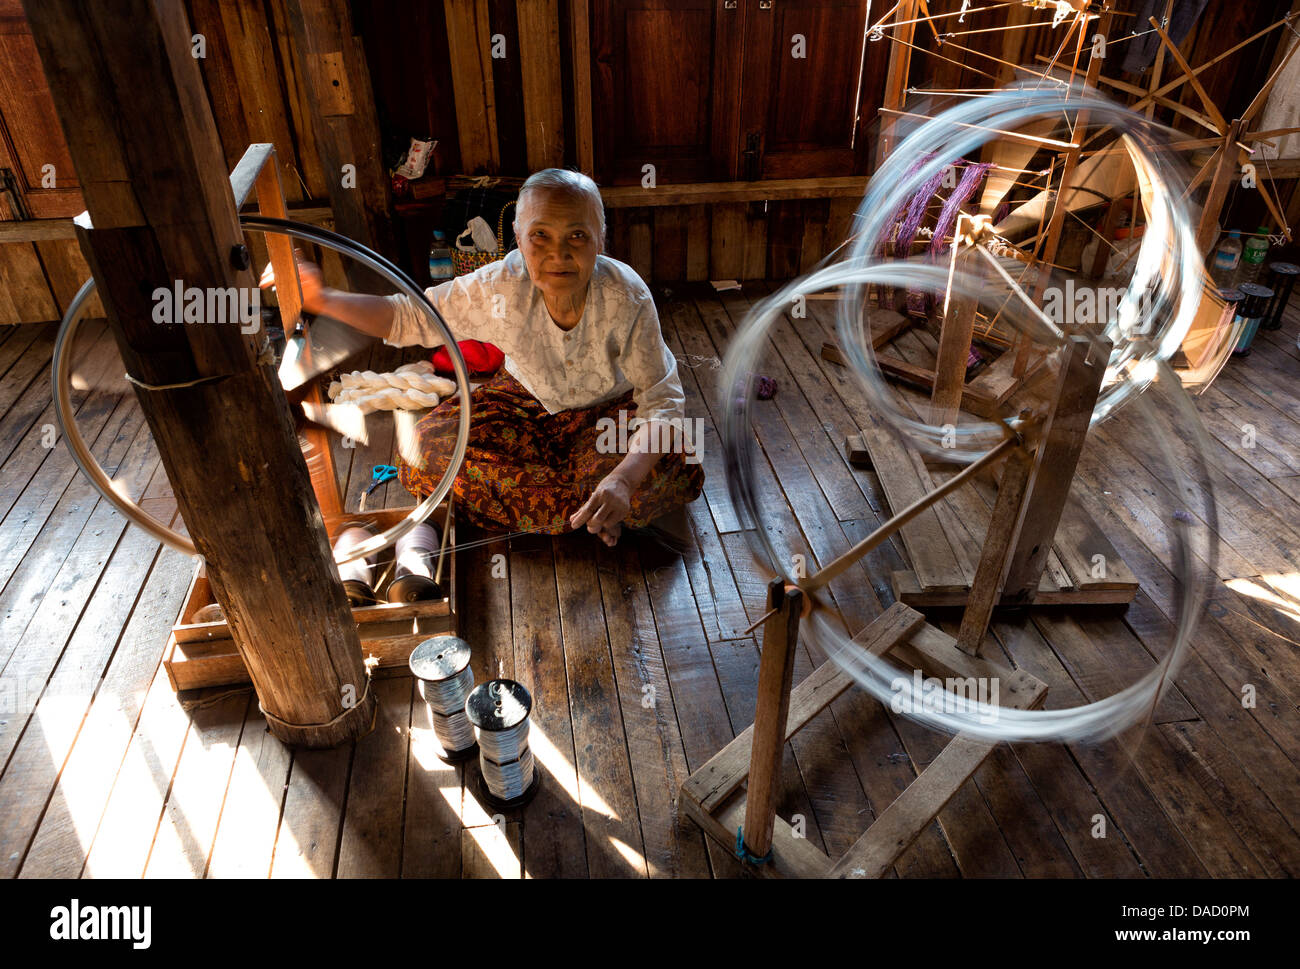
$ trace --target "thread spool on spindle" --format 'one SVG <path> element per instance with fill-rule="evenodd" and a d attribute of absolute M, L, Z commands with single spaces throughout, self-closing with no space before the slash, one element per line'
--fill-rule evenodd
<path fill-rule="evenodd" d="M 395 574 L 387 589 L 386 598 L 389 603 L 441 600 L 445 597 L 445 593 L 435 578 L 434 570 L 439 551 L 440 536 L 437 527 L 427 522 L 422 522 L 397 541 L 395 549 Z"/>
<path fill-rule="evenodd" d="M 224 613 L 221 606 L 217 603 L 210 603 L 195 612 L 191 619 L 191 623 L 198 624 L 224 621 Z"/>
<path fill-rule="evenodd" d="M 374 589 L 374 566 L 363 557 L 337 566 L 350 605 L 354 607 L 372 605 L 378 602 Z M 374 537 L 376 533 L 366 526 L 350 526 L 342 531 L 336 540 L 332 550 L 336 555 L 347 552 L 364 542 Z"/>
<path fill-rule="evenodd" d="M 1238 305 L 1237 316 L 1245 322 L 1237 344 L 1233 352 L 1237 355 L 1243 356 L 1251 353 L 1251 344 L 1261 324 L 1266 307 L 1274 292 L 1267 287 L 1259 284 L 1246 282 L 1238 286 L 1243 298 Z"/>
<path fill-rule="evenodd" d="M 535 769 L 535 762 L 527 741 L 532 698 L 520 683 L 506 679 L 496 679 L 475 687 L 466 701 L 465 711 L 474 728 L 479 746 L 480 778 L 480 796 L 494 809 L 506 810 L 521 806 L 533 798 L 540 784 L 540 776 Z"/>
<path fill-rule="evenodd" d="M 425 640 L 416 647 L 408 661 L 412 673 L 417 679 L 420 694 L 427 704 L 432 726 L 443 751 L 440 758 L 451 763 L 463 761 L 473 756 L 477 749 L 475 731 L 466 713 L 466 703 L 473 687 L 473 673 L 470 667 L 471 649 L 463 639 L 453 636 L 442 636 Z"/>
<path fill-rule="evenodd" d="M 1290 300 L 1300 269 L 1296 264 L 1284 262 L 1274 262 L 1269 265 L 1264 285 L 1272 289 L 1274 294 L 1265 311 L 1261 328 L 1267 330 L 1279 330 L 1282 324 L 1282 315 Z"/>

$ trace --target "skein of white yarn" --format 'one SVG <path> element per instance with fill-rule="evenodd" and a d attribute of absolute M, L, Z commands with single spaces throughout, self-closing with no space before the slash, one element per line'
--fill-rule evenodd
<path fill-rule="evenodd" d="M 437 406 L 441 397 L 454 392 L 456 386 L 453 381 L 437 376 L 431 364 L 425 360 L 402 366 L 390 373 L 377 373 L 373 371 L 357 371 L 343 375 L 329 386 L 329 398 L 337 404 L 352 404 L 365 414 L 378 410 L 415 410 Z"/>

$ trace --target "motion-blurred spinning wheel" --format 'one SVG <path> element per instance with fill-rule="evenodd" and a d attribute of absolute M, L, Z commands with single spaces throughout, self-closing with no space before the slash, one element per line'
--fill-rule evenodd
<path fill-rule="evenodd" d="M 1143 119 L 1083 89 L 1002 91 L 937 115 L 911 134 L 878 172 L 857 212 L 856 233 L 842 262 L 824 266 L 756 305 L 728 347 L 723 379 L 730 398 L 722 424 L 728 485 L 758 566 L 771 574 L 754 724 L 692 775 L 680 791 L 683 809 L 710 835 L 760 872 L 804 876 L 881 877 L 1000 742 L 1111 738 L 1151 715 L 1186 653 L 1215 561 L 1217 519 L 1202 430 L 1169 360 L 1181 343 L 1199 302 L 1202 271 L 1176 173 L 1160 150 L 1163 136 Z M 927 259 L 882 259 L 899 204 L 996 133 L 1013 132 L 1023 122 L 1084 112 L 1122 131 L 1124 150 L 1151 190 L 1146 203 L 1149 226 L 1124 295 L 1112 312 L 1087 322 L 1052 320 L 985 245 L 1008 246 L 987 219 L 966 215 L 956 221 L 947 266 Z M 1076 708 L 1039 710 L 1048 686 L 1030 672 L 981 654 L 995 606 L 1039 601 L 1079 455 L 1100 424 L 1150 449 L 1158 510 L 1154 515 L 1177 588 L 1177 626 L 1159 663 L 1126 688 Z M 853 412 L 872 441 L 871 456 L 895 513 L 872 533 L 807 575 L 764 509 L 751 411 L 771 328 L 793 303 L 829 291 L 839 295 L 836 337 L 853 382 L 831 376 L 850 408 L 858 390 L 867 403 Z M 898 712 L 954 738 L 842 856 L 831 859 L 775 815 L 785 740 L 855 685 Z M 983 417 L 960 410 L 961 381 L 947 383 L 951 399 L 909 401 L 886 382 L 874 352 L 867 292 L 872 287 L 895 286 L 930 296 L 941 306 L 997 307 L 1013 336 L 1010 344 L 1041 360 L 1041 374 Z M 899 599 L 850 639 L 834 596 L 871 551 L 902 530 L 909 553 L 971 526 L 980 546 L 971 577 L 959 590 L 964 609 L 957 635 L 949 635 Z M 957 505 L 913 546 L 905 531 L 1001 465 L 983 522 L 963 520 Z M 796 687 L 792 684 L 796 641 L 803 634 L 829 659 Z M 928 461 L 946 464 L 953 474 L 921 483 Z M 889 476 L 911 485 L 903 497 L 890 492 Z M 938 351 L 941 359 L 952 318 L 946 317 Z"/>
<path fill-rule="evenodd" d="M 1085 416 L 1079 435 L 1151 384 L 1162 361 L 1185 362 L 1189 336 L 1211 322 L 1200 356 L 1212 378 L 1236 340 L 1225 305 L 1208 287 L 1184 201 L 1187 169 L 1174 147 L 1175 134 L 1081 86 L 1027 84 L 963 102 L 935 117 L 907 117 L 906 138 L 880 168 L 860 211 L 847 261 L 899 267 L 899 273 L 876 284 L 850 280 L 839 287 L 839 345 L 827 344 L 822 355 L 923 391 L 870 398 L 878 413 L 861 421 L 862 434 L 848 442 L 849 452 L 870 460 L 895 510 L 940 484 L 953 472 L 943 467 L 970 458 L 971 443 L 1030 414 L 1061 438 L 1063 406 Z M 1035 576 L 1015 568 L 1002 601 L 1062 604 L 1129 602 L 1139 585 L 1101 529 L 1068 494 L 1082 440 L 1080 436 L 1069 455 L 1049 461 L 1053 499 L 1026 520 L 1041 531 L 1022 545 L 1041 566 Z M 901 534 L 914 568 L 893 574 L 896 597 L 913 606 L 964 605 L 972 595 L 978 563 L 955 536 L 970 522 L 976 543 L 992 509 L 962 492 L 908 523 Z M 1065 220 L 1124 195 L 1134 185 L 1148 230 L 1112 258 L 1113 274 L 1097 281 L 1052 262 Z M 1064 349 L 1072 333 L 1094 340 L 1087 359 L 1104 356 L 1097 378 L 1067 387 Z M 1199 375 L 1182 369 L 1182 384 L 1195 390 Z M 972 360 L 980 375 L 968 381 Z"/>

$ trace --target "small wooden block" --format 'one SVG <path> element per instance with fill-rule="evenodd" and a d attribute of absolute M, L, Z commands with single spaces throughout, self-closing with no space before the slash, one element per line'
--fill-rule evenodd
<path fill-rule="evenodd" d="M 846 458 L 851 466 L 868 470 L 874 469 L 870 452 L 861 434 L 854 434 L 846 436 L 845 445 Z"/>

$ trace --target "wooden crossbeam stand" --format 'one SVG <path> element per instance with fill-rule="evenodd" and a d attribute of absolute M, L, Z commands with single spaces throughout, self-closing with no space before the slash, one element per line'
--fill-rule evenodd
<path fill-rule="evenodd" d="M 752 870 L 764 876 L 858 878 L 883 876 L 995 748 L 997 743 L 967 735 L 956 736 L 841 857 L 833 860 L 775 814 L 774 801 L 782 748 L 789 739 L 854 684 L 850 676 L 831 662 L 822 665 L 792 691 L 788 690 L 794 655 L 792 629 L 798 622 L 799 596 L 785 594 L 776 581 L 768 600 L 778 602 L 778 612 L 768 620 L 760 672 L 760 691 L 755 723 L 695 772 L 682 787 L 680 805 L 709 836 L 748 859 L 767 858 L 761 863 L 748 862 Z M 1042 704 L 1048 686 L 1025 671 L 1014 671 L 960 652 L 953 638 L 926 624 L 923 615 L 897 602 L 854 638 L 856 646 L 876 656 L 890 656 L 900 661 L 900 676 L 911 663 L 928 675 L 998 683 L 1002 707 L 1028 710 Z M 773 685 L 785 684 L 785 693 L 772 692 Z"/>

